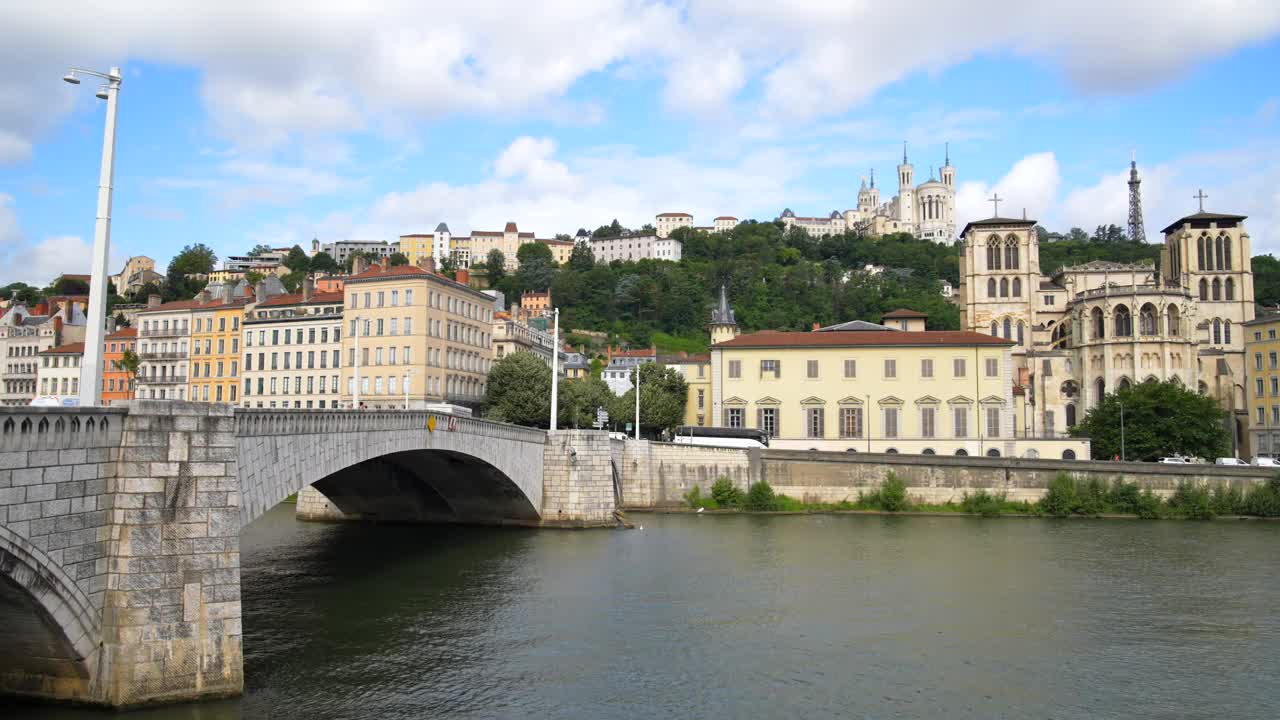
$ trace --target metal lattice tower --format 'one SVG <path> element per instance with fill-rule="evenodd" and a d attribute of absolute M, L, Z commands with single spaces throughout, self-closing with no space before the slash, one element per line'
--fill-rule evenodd
<path fill-rule="evenodd" d="M 1141 201 L 1140 180 L 1136 167 L 1136 151 L 1131 159 L 1131 166 L 1128 184 L 1129 190 L 1129 200 L 1128 233 L 1130 241 L 1137 243 L 1145 243 L 1146 240 Z"/>

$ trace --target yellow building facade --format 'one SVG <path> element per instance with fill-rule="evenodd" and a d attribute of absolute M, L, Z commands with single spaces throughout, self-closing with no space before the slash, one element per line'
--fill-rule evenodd
<path fill-rule="evenodd" d="M 410 265 L 417 265 L 423 259 L 432 257 L 434 236 L 430 234 L 412 234 L 399 236 L 399 252 L 407 257 Z"/>
<path fill-rule="evenodd" d="M 1280 454 L 1280 315 L 1271 315 L 1244 322 L 1245 357 L 1247 378 L 1246 387 L 1249 418 L 1249 447 L 1254 455 L 1274 457 Z"/>
<path fill-rule="evenodd" d="M 188 378 L 188 396 L 192 401 L 237 403 L 239 399 L 240 377 L 240 340 L 246 300 L 193 307 L 191 314 L 192 324 L 190 362 L 190 372 Z"/>
<path fill-rule="evenodd" d="M 687 394 L 683 425 L 692 426 L 711 426 L 710 416 L 711 400 L 711 375 L 710 354 L 703 354 L 678 357 L 663 358 L 658 361 L 682 374 L 687 384 Z"/>
<path fill-rule="evenodd" d="M 492 363 L 493 298 L 444 277 L 411 265 L 388 268 L 377 265 L 348 279 L 344 287 L 344 330 L 342 338 L 342 396 L 345 407 L 361 406 L 371 409 L 420 408 L 429 403 L 445 402 L 474 405 L 483 399 L 487 374 Z"/>
<path fill-rule="evenodd" d="M 716 426 L 762 429 L 772 437 L 770 448 L 803 450 L 1087 459 L 1090 451 L 1087 439 L 1018 437 L 1015 431 L 1011 349 L 1015 343 L 980 333 L 956 331 L 902 331 L 884 330 L 792 332 L 767 331 L 741 336 L 713 345 L 710 358 L 711 392 L 710 421 Z"/>

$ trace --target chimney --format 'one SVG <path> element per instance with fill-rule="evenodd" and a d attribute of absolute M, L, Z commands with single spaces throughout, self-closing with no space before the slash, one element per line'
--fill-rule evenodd
<path fill-rule="evenodd" d="M 106 323 L 106 334 L 108 335 L 112 334 L 116 331 L 117 327 L 115 318 L 112 316 L 108 316 Z"/>
<path fill-rule="evenodd" d="M 309 302 L 314 292 L 314 280 L 312 276 L 307 274 L 302 281 L 301 288 L 302 298 L 303 302 Z"/>
<path fill-rule="evenodd" d="M 147 303 L 147 308 L 152 308 L 159 307 L 162 303 L 162 299 L 160 295 L 152 294 L 148 296 Z"/>
<path fill-rule="evenodd" d="M 358 255 L 353 259 L 352 268 L 352 275 L 358 275 L 368 269 L 368 264 L 366 258 L 362 255 Z"/>
<path fill-rule="evenodd" d="M 422 269 L 433 274 L 437 273 L 436 264 L 434 258 L 430 256 L 423 256 L 418 259 L 417 266 Z"/>
<path fill-rule="evenodd" d="M 464 285 L 469 285 L 470 279 L 469 270 L 465 269 L 458 269 L 455 274 L 455 281 Z"/>
<path fill-rule="evenodd" d="M 254 298 L 259 302 L 266 300 L 268 296 L 265 280 L 260 280 L 254 287 Z"/>

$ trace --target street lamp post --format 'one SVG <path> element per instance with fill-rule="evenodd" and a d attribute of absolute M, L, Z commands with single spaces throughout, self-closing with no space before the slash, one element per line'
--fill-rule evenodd
<path fill-rule="evenodd" d="M 558 337 L 559 315 L 559 308 L 553 309 L 554 323 L 552 349 L 552 375 L 550 423 L 550 430 L 554 432 L 557 428 L 558 416 L 558 351 L 559 346 Z"/>
<path fill-rule="evenodd" d="M 92 251 L 90 293 L 84 353 L 80 382 L 80 406 L 100 406 L 102 402 L 102 385 L 106 304 L 107 265 L 110 249 L 110 219 L 111 211 L 118 94 L 122 80 L 120 68 L 113 66 L 107 74 L 73 67 L 62 79 L 71 84 L 80 85 L 80 74 L 101 78 L 107 82 L 95 95 L 107 101 L 102 158 L 98 195 L 94 242 Z"/>
<path fill-rule="evenodd" d="M 406 368 L 402 378 L 403 382 L 404 398 L 404 409 L 409 410 L 410 382 L 413 375 L 413 368 L 409 368 Z"/>
<path fill-rule="evenodd" d="M 353 366 L 353 400 L 352 409 L 360 410 L 360 357 L 361 353 L 360 342 L 360 318 L 356 316 L 353 320 L 354 351 Z"/>
<path fill-rule="evenodd" d="M 1126 459 L 1125 442 L 1125 433 L 1124 410 L 1123 402 L 1118 399 L 1117 401 L 1120 409 L 1120 430 L 1121 452 L 1121 460 L 1123 463 Z"/>

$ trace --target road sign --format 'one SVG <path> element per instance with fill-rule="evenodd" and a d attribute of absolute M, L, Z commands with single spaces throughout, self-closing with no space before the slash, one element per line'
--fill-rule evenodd
<path fill-rule="evenodd" d="M 457 418 L 453 416 L 448 417 L 447 430 L 450 432 L 454 432 L 457 428 Z"/>
<path fill-rule="evenodd" d="M 436 416 L 430 415 L 427 422 L 427 428 L 429 432 L 434 432 L 436 424 Z"/>
<path fill-rule="evenodd" d="M 628 433 L 632 431 L 633 425 L 632 427 L 632 423 L 628 422 L 625 428 Z"/>

